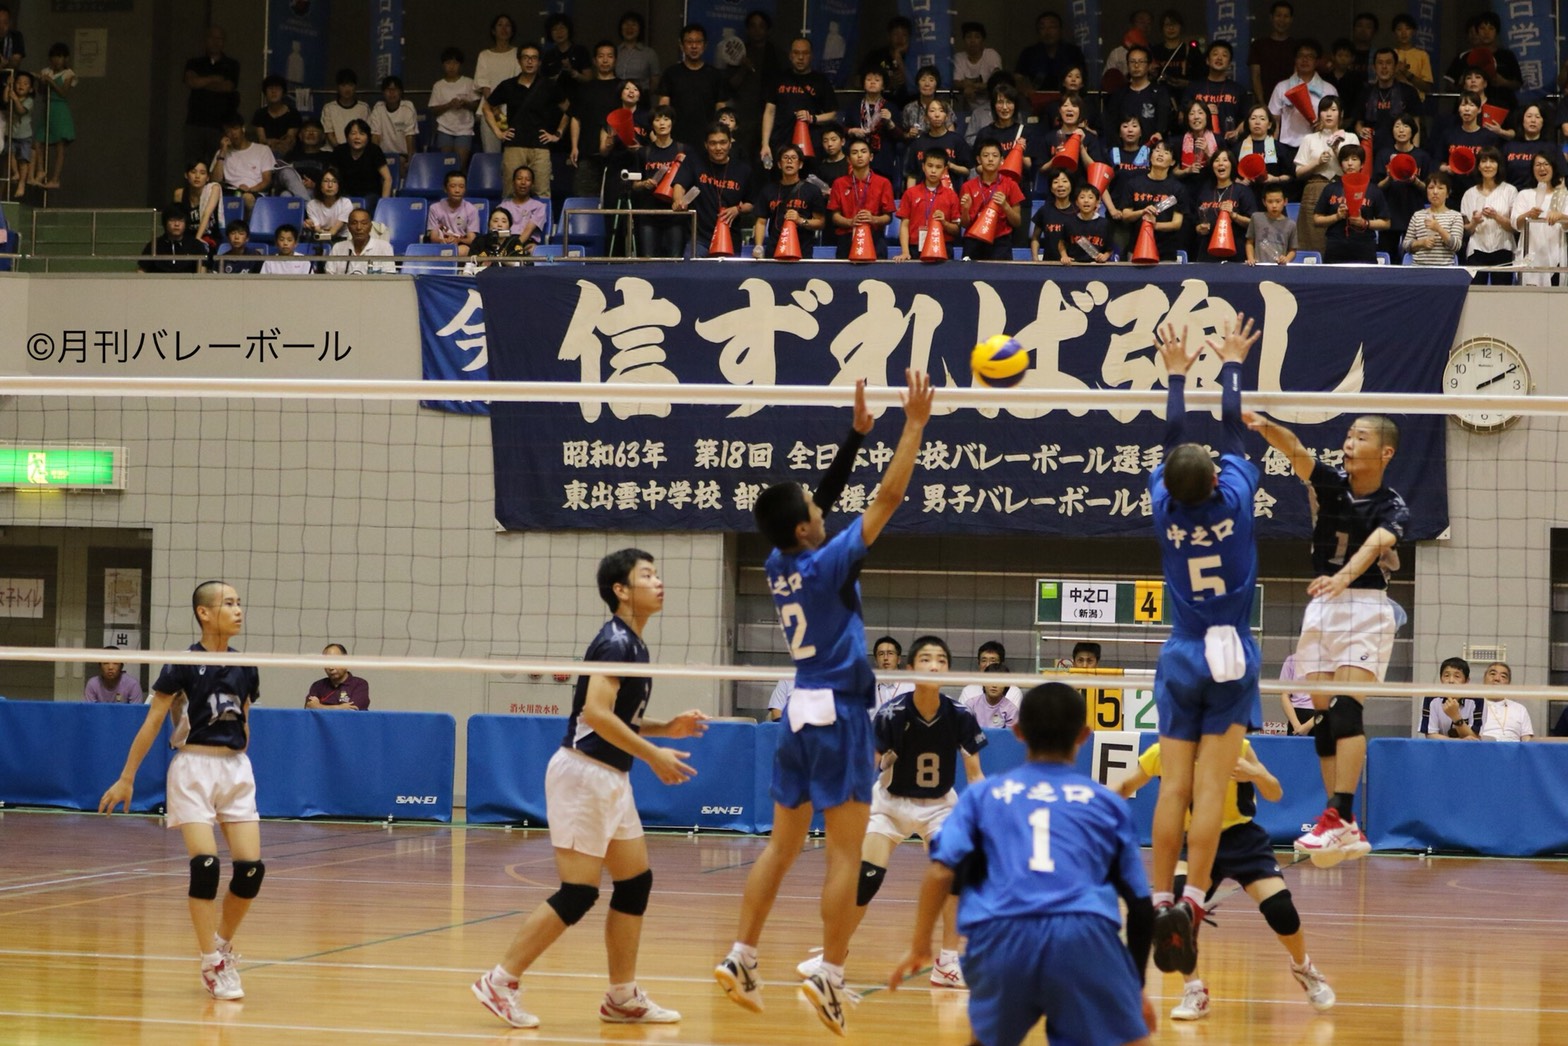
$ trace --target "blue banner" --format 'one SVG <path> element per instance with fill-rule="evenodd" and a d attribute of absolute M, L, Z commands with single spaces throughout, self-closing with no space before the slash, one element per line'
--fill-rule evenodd
<path fill-rule="evenodd" d="M 403 68 L 404 0 L 374 0 L 370 20 L 370 40 L 372 84 L 378 87 L 381 79 L 390 75 L 402 76 Z"/>
<path fill-rule="evenodd" d="M 859 87 L 860 83 L 855 74 L 858 69 L 858 40 L 859 0 L 811 0 L 807 5 L 807 34 L 813 43 L 817 69 L 826 75 L 836 88 Z"/>
<path fill-rule="evenodd" d="M 954 18 L 952 10 L 944 0 L 898 0 L 898 13 L 911 20 L 913 27 L 909 52 L 906 59 L 917 73 L 920 68 L 933 66 L 941 73 L 941 85 L 944 91 L 952 87 L 954 50 L 953 45 Z M 1099 0 L 1086 0 L 1097 5 Z"/>
<path fill-rule="evenodd" d="M 1248 52 L 1251 36 L 1251 17 L 1246 0 L 1207 0 L 1207 24 L 1209 43 L 1224 40 L 1232 45 L 1234 62 L 1232 76 L 1238 83 L 1249 84 L 1248 67 Z"/>
<path fill-rule="evenodd" d="M 1100 52 L 1101 0 L 1072 0 L 1069 4 L 1066 29 L 1068 39 L 1082 50 L 1085 58 L 1085 88 L 1099 88 L 1102 57 Z"/>
<path fill-rule="evenodd" d="M 295 3 L 291 0 L 269 0 L 268 21 L 268 75 L 282 75 L 289 83 L 290 90 L 323 88 L 328 85 L 327 43 L 331 9 L 330 0 L 316 0 L 308 5 Z"/>
<path fill-rule="evenodd" d="M 1498 45 L 1512 51 L 1520 65 L 1523 92 L 1539 92 L 1553 90 L 1558 70 L 1558 48 L 1553 14 L 1556 0 L 1492 0 L 1492 7 L 1502 24 Z"/>
<path fill-rule="evenodd" d="M 906 366 L 928 370 L 938 388 L 938 412 L 929 425 L 906 507 L 890 524 L 902 532 L 1142 535 L 1150 526 L 1146 476 L 1162 453 L 1163 411 L 959 410 L 941 405 L 941 387 L 970 385 L 970 346 L 999 332 L 1010 332 L 1032 351 L 1023 389 L 1162 389 L 1165 375 L 1154 348 L 1156 328 L 1167 321 L 1203 340 L 1241 311 L 1262 321 L 1263 339 L 1249 361 L 1245 388 L 1267 391 L 1436 392 L 1465 299 L 1465 271 L 1323 266 L 1268 273 L 1242 266 L 1118 267 L 1086 273 L 1024 265 L 858 266 L 818 264 L 691 263 L 666 266 L 548 266 L 486 271 L 477 280 L 494 340 L 489 371 L 496 380 L 561 381 L 601 387 L 605 398 L 565 404 L 492 404 L 497 520 L 507 529 L 746 530 L 760 489 L 785 478 L 814 484 L 847 429 L 848 409 L 768 406 L 687 406 L 617 399 L 616 383 L 841 386 L 846 408 L 854 381 L 900 385 Z M 1411 539 L 1435 538 L 1447 525 L 1444 417 L 1398 417 L 1403 435 L 1388 480 L 1411 503 Z M 1281 456 L 1254 440 L 1265 478 L 1254 508 L 1268 536 L 1305 536 L 1310 530 L 1306 493 Z M 895 408 L 868 438 L 839 504 L 841 511 L 863 511 L 898 440 L 900 414 Z M 1323 461 L 1338 462 L 1349 417 L 1341 414 L 1280 414 Z M 1216 443 L 1217 420 L 1193 414 L 1188 438 Z M 1209 353 L 1196 367 L 1189 388 L 1211 387 L 1219 362 Z"/>
<path fill-rule="evenodd" d="M 1440 44 L 1442 0 L 1409 0 L 1408 12 L 1417 25 L 1412 39 L 1415 46 L 1425 51 L 1429 58 L 1438 89 L 1442 89 L 1444 64 Z"/>
<path fill-rule="evenodd" d="M 461 277 L 435 276 L 415 276 L 415 283 L 420 329 L 423 379 L 435 381 L 467 380 L 481 382 L 490 380 L 483 305 L 474 280 Z M 489 405 L 483 401 L 421 401 L 428 408 L 468 414 L 489 414 Z"/>

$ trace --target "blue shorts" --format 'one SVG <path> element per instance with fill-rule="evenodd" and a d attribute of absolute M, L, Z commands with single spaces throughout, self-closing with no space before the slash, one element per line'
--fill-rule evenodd
<path fill-rule="evenodd" d="M 871 803 L 876 773 L 876 760 L 869 701 L 858 701 L 835 694 L 836 722 L 829 726 L 803 726 L 799 732 L 790 732 L 787 721 L 783 724 L 783 734 L 775 757 L 771 795 L 775 803 L 790 810 L 809 802 L 818 811 L 829 810 L 850 801 Z"/>
<path fill-rule="evenodd" d="M 1212 869 L 1212 885 L 1209 892 L 1211 897 L 1216 887 L 1226 878 L 1234 881 L 1244 888 L 1255 882 L 1270 878 L 1282 877 L 1268 832 L 1253 820 L 1227 828 L 1221 833 Z"/>
<path fill-rule="evenodd" d="M 1205 655 L 1203 639 L 1171 636 L 1160 652 L 1156 670 L 1155 694 L 1160 736 L 1196 743 L 1202 736 L 1223 734 L 1233 725 L 1248 725 L 1255 719 L 1262 722 L 1258 687 L 1260 658 L 1255 641 L 1248 635 L 1243 640 L 1247 648 L 1247 672 L 1241 679 L 1224 683 L 1214 682 Z"/>
<path fill-rule="evenodd" d="M 437 151 L 458 150 L 471 150 L 474 138 L 473 134 L 467 135 L 453 135 L 438 131 L 434 136 L 433 143 Z"/>
<path fill-rule="evenodd" d="M 1042 1016 L 1048 1019 L 1048 1042 L 1054 1046 L 1118 1046 L 1149 1035 L 1142 1014 L 1142 987 L 1131 956 L 1119 937 L 1119 926 L 1103 916 L 1072 913 L 992 920 L 971 928 L 961 966 L 970 990 L 969 1017 L 973 1036 L 981 1046 L 1017 1046 Z"/>

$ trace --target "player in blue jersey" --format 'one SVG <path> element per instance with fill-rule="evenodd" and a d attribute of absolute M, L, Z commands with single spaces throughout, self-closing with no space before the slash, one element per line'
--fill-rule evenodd
<path fill-rule="evenodd" d="M 1321 867 L 1364 856 L 1371 849 L 1354 816 L 1354 799 L 1365 761 L 1366 745 L 1362 696 L 1353 692 L 1356 683 L 1381 681 L 1391 658 L 1394 638 L 1405 613 L 1387 595 L 1387 571 L 1397 568 L 1397 543 L 1405 536 L 1410 514 L 1401 496 L 1383 483 L 1386 469 L 1397 449 L 1399 432 L 1393 420 L 1376 414 L 1355 418 L 1343 442 L 1343 461 L 1339 467 L 1318 461 L 1291 430 L 1258 415 L 1248 414 L 1247 423 L 1288 460 L 1297 477 L 1310 486 L 1317 503 L 1311 544 L 1314 579 L 1308 586 L 1309 601 L 1295 655 L 1296 668 L 1308 681 L 1346 687 L 1339 695 L 1313 694 L 1314 707 L 1325 712 L 1325 728 L 1313 731 L 1326 785 L 1331 781 L 1329 803 L 1313 829 L 1297 840 L 1296 847 Z"/>
<path fill-rule="evenodd" d="M 1209 348 L 1221 358 L 1222 442 L 1219 468 L 1204 445 L 1183 441 L 1185 375 L 1203 352 L 1167 324 L 1160 334 L 1159 352 L 1170 374 L 1163 462 L 1151 474 L 1149 488 L 1165 583 L 1172 598 L 1172 630 L 1156 662 L 1155 692 L 1165 771 L 1153 822 L 1153 878 L 1156 912 L 1155 961 L 1160 970 L 1190 972 L 1196 964 L 1196 938 L 1220 833 L 1225 794 L 1249 721 L 1261 715 L 1258 686 L 1260 651 L 1249 629 L 1258 567 L 1252 517 L 1260 473 L 1244 454 L 1240 390 L 1242 362 L 1261 335 L 1241 314 Z M 1179 900 L 1174 897 L 1174 876 L 1189 806 L 1193 814 L 1186 835 L 1189 868 L 1187 889 Z"/>
<path fill-rule="evenodd" d="M 656 1005 L 636 984 L 636 965 L 643 920 L 653 881 L 642 826 L 634 804 L 629 774 L 634 758 L 642 758 L 663 784 L 678 785 L 696 774 L 684 760 L 689 753 L 652 744 L 647 737 L 686 738 L 704 734 L 707 716 L 693 709 L 664 722 L 644 718 L 651 690 L 650 678 L 586 673 L 577 678 L 565 737 L 548 765 L 545 784 L 549 830 L 561 887 L 527 917 L 500 963 L 472 984 L 473 993 L 485 1007 L 512 1027 L 537 1028 L 540 1020 L 519 1005 L 519 978 L 567 928 L 577 923 L 597 903 L 602 872 L 608 871 L 613 882 L 605 933 L 610 985 L 598 1011 L 602 1022 L 628 1024 L 666 1024 L 680 1021 L 680 1013 Z M 584 661 L 648 664 L 649 653 L 641 635 L 650 617 L 663 609 L 664 587 L 650 554 L 630 547 L 604 556 L 597 569 L 597 590 L 614 614 L 590 643 Z"/>
<path fill-rule="evenodd" d="M 869 904 L 882 885 L 893 850 L 906 839 L 918 835 L 928 846 L 958 800 L 954 788 L 960 757 L 970 786 L 983 779 L 978 753 L 988 739 L 970 710 L 944 695 L 934 682 L 918 685 L 878 708 L 872 720 L 876 751 L 883 771 L 874 788 L 869 824 L 862 848 L 853 931 L 862 922 Z M 934 986 L 949 988 L 965 987 L 958 955 L 960 941 L 954 900 L 944 909 L 943 946 L 929 979 Z M 920 672 L 947 673 L 952 655 L 945 641 L 929 634 L 916 639 L 911 647 L 910 670 Z M 804 978 L 819 970 L 821 957 L 814 957 L 796 967 Z"/>
<path fill-rule="evenodd" d="M 860 440 L 872 427 L 861 383 L 855 393 L 854 429 L 816 493 L 808 495 L 795 480 L 771 486 L 759 496 L 753 512 L 761 531 L 775 547 L 766 564 L 766 577 L 795 666 L 795 686 L 784 712 L 785 729 L 774 763 L 771 793 L 775 804 L 772 836 L 747 879 L 736 940 L 729 954 L 715 967 L 715 978 L 734 1002 L 758 1013 L 763 1009 L 756 947 L 780 885 L 804 843 L 814 810 L 822 810 L 826 824 L 827 864 L 822 895 L 824 963 L 800 986 L 826 1026 L 843 1035 L 846 1003 L 855 1000 L 843 985 L 843 967 L 854 925 L 856 886 L 876 773 L 871 723 L 875 680 L 866 655 L 858 576 L 864 557 L 904 498 L 932 407 L 932 386 L 924 371 L 906 371 L 904 429 L 874 498 L 861 517 L 828 540 L 822 514 L 838 498 L 832 484 L 848 474 Z"/>
<path fill-rule="evenodd" d="M 1038 685 L 1024 696 L 1014 733 L 1029 747 L 1026 764 L 965 791 L 934 841 L 909 951 L 890 975 L 890 989 L 930 962 L 933 926 L 956 882 L 959 888 L 959 928 L 968 937 L 963 967 L 970 986 L 969 1018 L 973 1037 L 980 1046 L 1016 1046 L 1044 1016 L 1051 1042 L 1093 1046 L 1145 1042 L 1158 1021 L 1141 988 L 1149 950 L 1153 912 L 1131 812 L 1120 796 L 1073 768 L 1077 749 L 1090 737 L 1083 695 L 1063 682 Z M 1127 944 L 1122 944 L 1118 897 L 1127 904 Z"/>
<path fill-rule="evenodd" d="M 135 774 L 157 738 L 163 719 L 169 715 L 174 726 L 170 744 L 177 750 L 166 774 L 166 826 L 180 829 L 190 860 L 189 909 L 202 962 L 202 984 L 215 999 L 236 1000 L 244 996 L 231 943 L 260 887 L 264 875 L 253 769 L 246 753 L 249 737 L 248 710 L 259 697 L 259 674 L 253 666 L 165 665 L 154 683 L 146 717 L 133 740 L 121 776 L 100 798 L 99 812 L 112 812 L 117 804 L 129 812 Z M 233 653 L 229 644 L 243 629 L 243 611 L 237 590 L 220 580 L 204 582 L 193 591 L 192 605 L 202 636 L 189 650 L 222 654 Z M 232 877 L 220 911 L 216 902 L 221 878 L 214 825 L 223 831 L 233 863 Z"/>

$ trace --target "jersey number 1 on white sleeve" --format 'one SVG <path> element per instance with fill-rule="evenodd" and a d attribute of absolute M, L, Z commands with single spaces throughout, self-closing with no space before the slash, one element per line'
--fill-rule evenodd
<path fill-rule="evenodd" d="M 1206 592 L 1216 597 L 1223 597 L 1226 593 L 1226 586 L 1223 578 L 1206 575 L 1205 571 L 1222 568 L 1222 558 L 1218 555 L 1192 558 L 1188 561 L 1189 571 L 1189 582 L 1194 598 L 1199 599 L 1207 598 L 1202 594 Z"/>
<path fill-rule="evenodd" d="M 1050 854 L 1050 808 L 1041 807 L 1033 811 L 1028 818 L 1033 832 L 1033 843 L 1029 866 L 1031 871 L 1054 873 L 1055 866 Z"/>
<path fill-rule="evenodd" d="M 780 621 L 788 640 L 792 659 L 797 661 L 814 656 L 816 652 L 815 646 L 804 644 L 807 626 L 807 622 L 803 609 L 796 603 L 782 605 L 779 610 Z"/>

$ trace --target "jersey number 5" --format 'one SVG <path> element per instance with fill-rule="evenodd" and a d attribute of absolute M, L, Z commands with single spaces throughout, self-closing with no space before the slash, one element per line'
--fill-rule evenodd
<path fill-rule="evenodd" d="M 792 659 L 797 661 L 814 656 L 816 652 L 815 646 L 804 644 L 807 626 L 805 614 L 799 604 L 783 604 L 779 610 L 780 621 L 788 640 Z"/>
<path fill-rule="evenodd" d="M 1188 561 L 1190 586 L 1195 599 L 1203 599 L 1206 592 L 1220 598 L 1226 594 L 1226 586 L 1223 578 L 1207 575 L 1204 571 L 1215 570 L 1222 567 L 1222 560 L 1219 554 L 1193 558 Z"/>

